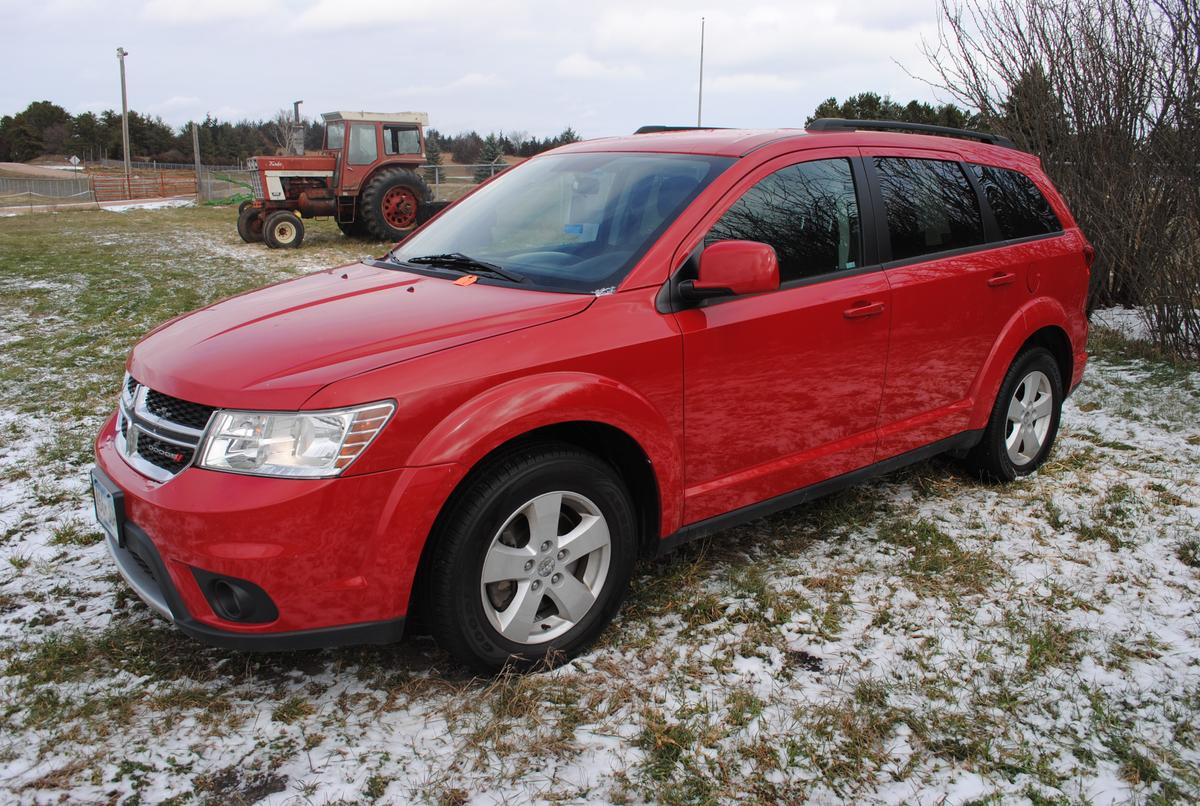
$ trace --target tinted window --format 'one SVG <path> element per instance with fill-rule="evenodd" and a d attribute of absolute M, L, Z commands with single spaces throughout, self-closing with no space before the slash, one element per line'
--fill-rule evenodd
<path fill-rule="evenodd" d="M 766 177 L 751 188 L 719 219 L 706 238 L 706 244 L 726 240 L 746 240 L 764 242 L 774 247 L 779 261 L 781 283 L 860 266 L 860 223 L 854 183 L 849 160 L 839 159 L 808 162 L 787 167 Z"/>
<path fill-rule="evenodd" d="M 905 158 L 876 158 L 875 163 L 884 203 L 891 245 L 891 260 L 897 260 L 976 245 L 984 242 L 982 220 L 976 195 L 957 162 Z"/>
<path fill-rule="evenodd" d="M 418 132 L 415 128 L 409 128 L 387 126 L 383 128 L 384 152 L 388 155 L 420 153 L 420 140 Z"/>
<path fill-rule="evenodd" d="M 368 164 L 374 162 L 377 157 L 377 146 L 375 129 L 374 125 L 368 124 L 363 125 L 355 124 L 350 126 L 349 159 L 350 164 Z"/>
<path fill-rule="evenodd" d="M 1062 226 L 1049 203 L 1030 178 L 1019 172 L 987 166 L 972 165 L 998 224 L 1002 239 L 1013 239 L 1062 231 Z"/>

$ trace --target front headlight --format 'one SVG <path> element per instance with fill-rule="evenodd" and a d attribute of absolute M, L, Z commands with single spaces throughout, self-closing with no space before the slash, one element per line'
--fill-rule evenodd
<path fill-rule="evenodd" d="M 298 477 L 327 477 L 339 475 L 363 452 L 387 422 L 395 408 L 392 402 L 381 402 L 347 409 L 312 412 L 264 412 L 218 411 L 210 428 L 201 453 L 200 467 L 216 470 L 259 475 Z"/>

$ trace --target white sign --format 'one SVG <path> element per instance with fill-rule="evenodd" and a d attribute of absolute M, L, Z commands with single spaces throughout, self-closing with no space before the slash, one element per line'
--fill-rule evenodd
<path fill-rule="evenodd" d="M 81 161 L 78 156 L 72 155 L 67 161 L 73 166 L 78 166 Z"/>

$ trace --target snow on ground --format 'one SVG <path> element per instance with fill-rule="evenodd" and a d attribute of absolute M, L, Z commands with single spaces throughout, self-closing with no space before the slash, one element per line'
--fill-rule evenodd
<path fill-rule="evenodd" d="M 1142 309 L 1132 308 L 1113 307 L 1093 311 L 1089 317 L 1092 325 L 1104 327 L 1118 333 L 1128 340 L 1151 341 L 1151 336 L 1146 313 Z"/>
<path fill-rule="evenodd" d="M 979 799 L 1107 803 L 1195 801 L 1200 789 L 1200 373 L 1112 355 L 1095 360 L 1065 409 L 1060 440 L 1050 462 L 1033 477 L 1005 486 L 979 484 L 948 461 L 934 461 L 686 548 L 665 562 L 642 564 L 622 616 L 586 655 L 547 674 L 472 680 L 421 636 L 391 647 L 262 656 L 203 648 L 169 627 L 123 587 L 91 522 L 85 444 L 108 404 L 70 420 L 43 415 L 60 407 L 41 391 L 54 373 L 67 372 L 78 385 L 95 385 L 97 368 L 75 359 L 57 366 L 48 348 L 44 367 L 8 381 L 22 384 L 29 406 L 0 409 L 0 799 L 21 803 L 173 802 L 298 804 L 346 802 L 668 802 L 963 803 Z M 189 255 L 198 283 L 220 284 L 240 271 L 275 277 L 278 255 L 200 230 L 172 234 L 73 232 L 71 248 L 111 257 L 114 268 L 133 254 Z M 0 310 L 0 337 L 12 339 L 46 317 L 70 318 L 96 288 L 67 276 L 38 279 L 40 291 L 61 304 Z M 119 278 L 111 294 L 162 293 Z"/>
<path fill-rule="evenodd" d="M 100 209 L 110 212 L 127 212 L 133 210 L 156 210 L 195 206 L 195 200 L 191 198 L 173 198 L 142 201 L 113 203 L 105 202 L 100 204 Z"/>

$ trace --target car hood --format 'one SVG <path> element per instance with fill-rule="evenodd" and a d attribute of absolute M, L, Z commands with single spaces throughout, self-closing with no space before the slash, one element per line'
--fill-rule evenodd
<path fill-rule="evenodd" d="M 359 263 L 323 271 L 230 298 L 168 322 L 153 331 L 133 348 L 128 370 L 140 383 L 177 398 L 218 407 L 297 409 L 322 386 L 350 376 L 440 350 L 560 319 L 584 311 L 594 300 L 593 296 L 544 292 L 480 283 L 461 285 L 449 280 Z"/>

